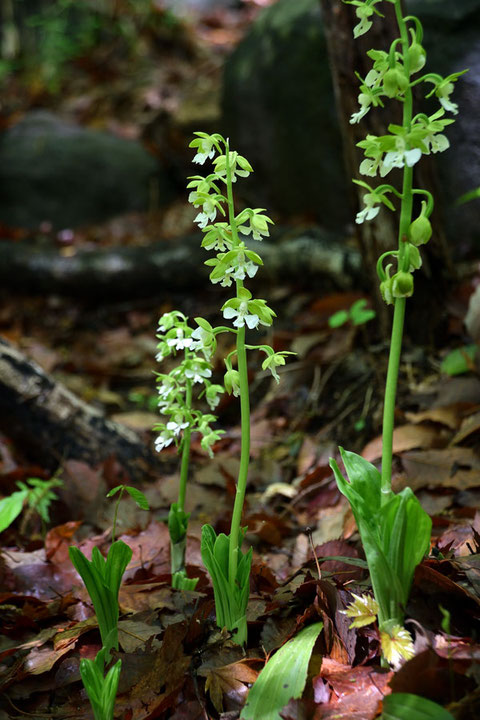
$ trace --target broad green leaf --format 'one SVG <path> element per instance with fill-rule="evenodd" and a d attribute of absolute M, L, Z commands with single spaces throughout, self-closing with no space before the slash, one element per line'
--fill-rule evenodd
<path fill-rule="evenodd" d="M 143 492 L 142 492 L 136 488 L 129 486 L 125 486 L 125 489 L 135 502 L 137 506 L 144 510 L 149 510 L 149 504 L 147 499 Z"/>
<path fill-rule="evenodd" d="M 436 703 L 430 700 L 417 695 L 406 693 L 392 693 L 384 698 L 383 703 L 383 712 L 380 720 L 454 720 L 452 714 Z"/>
<path fill-rule="evenodd" d="M 0 532 L 3 532 L 16 518 L 21 513 L 23 506 L 23 504 L 28 494 L 28 490 L 21 490 L 13 492 L 11 495 L 0 500 Z"/>
<path fill-rule="evenodd" d="M 382 543 L 386 555 L 397 575 L 404 591 L 404 604 L 406 604 L 410 590 L 415 568 L 422 560 L 429 548 L 432 523 L 431 519 L 421 506 L 411 489 L 407 487 L 400 493 L 396 495 L 383 507 L 378 515 L 380 520 L 382 531 Z"/>
<path fill-rule="evenodd" d="M 78 548 L 71 546 L 69 549 L 69 555 L 72 563 L 82 579 L 85 585 L 94 607 L 98 622 L 103 645 L 107 645 L 107 639 L 112 628 L 116 628 L 118 621 L 118 603 L 117 598 L 105 584 L 104 579 L 92 562 L 88 560 Z M 115 643 L 114 647 L 118 648 L 118 643 Z"/>
<path fill-rule="evenodd" d="M 344 479 L 334 459 L 329 462 L 334 474 L 340 491 L 346 496 L 349 501 L 358 524 L 358 516 L 362 516 L 366 521 L 371 522 L 372 516 L 380 507 L 381 499 L 381 476 L 376 467 L 357 454 L 339 448 L 349 482 Z"/>
<path fill-rule="evenodd" d="M 241 720 L 281 720 L 279 711 L 293 698 L 300 698 L 305 687 L 309 662 L 312 651 L 318 636 L 323 628 L 323 623 L 319 622 L 305 628 L 294 638 L 285 643 L 268 661 L 249 692 L 246 704 L 240 716 Z"/>
<path fill-rule="evenodd" d="M 107 586 L 112 593 L 118 603 L 118 594 L 123 575 L 132 557 L 132 550 L 127 544 L 120 540 L 118 540 L 111 545 L 107 556 L 105 567 L 105 581 Z"/>
<path fill-rule="evenodd" d="M 455 376 L 469 372 L 474 362 L 476 353 L 478 349 L 478 345 L 472 344 L 451 351 L 443 360 L 441 364 L 441 371 L 451 376 Z"/>

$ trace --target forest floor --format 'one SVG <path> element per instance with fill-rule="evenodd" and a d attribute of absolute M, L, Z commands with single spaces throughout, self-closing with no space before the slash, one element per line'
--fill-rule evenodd
<path fill-rule="evenodd" d="M 387 343 L 377 337 L 375 323 L 331 329 L 328 318 L 363 296 L 358 292 L 319 293 L 284 285 L 268 292 L 279 319 L 266 339 L 277 350 L 291 350 L 297 354 L 284 368 L 278 385 L 261 370 L 261 359 L 253 353 L 250 366 L 252 459 L 245 507 L 246 545 L 254 547 L 248 615 L 248 645 L 244 651 L 215 626 L 212 586 L 200 557 L 200 528 L 207 521 L 219 532 L 229 531 L 240 445 L 238 399 L 226 395 L 218 409 L 219 426 L 226 430 L 210 460 L 194 436 L 186 509 L 192 512 L 187 545 L 187 572 L 200 580 L 194 592 L 171 589 L 168 529 L 165 522 L 170 504 L 176 500 L 179 474 L 175 447 L 161 452 L 162 472 L 147 472 L 139 487 L 149 500 L 149 513 L 126 501 L 119 513 L 118 534 L 134 551 L 120 591 L 119 654 L 123 661 L 115 716 L 131 720 L 234 720 L 238 718 L 251 686 L 268 657 L 304 627 L 317 620 L 325 624 L 310 664 L 305 693 L 282 710 L 283 720 L 372 720 L 381 714 L 383 697 L 393 691 L 415 693 L 446 706 L 457 720 L 480 717 L 479 631 L 480 573 L 480 376 L 472 361 L 459 376 L 442 372 L 442 359 L 464 340 L 463 320 L 480 275 L 472 273 L 446 299 L 444 340 L 441 347 L 423 347 L 407 339 L 401 365 L 394 442 L 394 490 L 410 485 L 433 520 L 431 552 L 416 571 L 406 615 L 417 655 L 397 669 L 381 669 L 377 627 L 349 628 L 350 621 L 341 611 L 370 585 L 353 516 L 337 487 L 328 462 L 341 445 L 376 463 L 381 455 L 382 396 L 387 367 Z M 113 502 L 105 497 L 110 488 L 130 480 L 114 456 L 100 465 L 58 457 L 57 478 L 62 481 L 49 508 L 49 523 L 28 508 L 0 537 L 0 718 L 92 718 L 79 675 L 80 658 L 94 658 L 101 646 L 97 623 L 84 587 L 69 561 L 68 546 L 75 544 L 89 557 L 93 547 L 108 552 L 113 516 Z M 0 309 L 0 333 L 59 382 L 112 418 L 134 430 L 153 448 L 157 421 L 155 381 L 156 329 L 160 315 L 178 307 L 162 299 L 97 303 L 57 297 L 3 297 Z M 192 229 L 192 210 L 184 197 L 161 214 L 136 215 L 65 234 L 46 233 L 52 245 L 69 254 L 92 244 L 108 247 L 149 243 L 153 233 L 167 239 Z M 189 42 L 212 48 L 207 61 L 219 76 L 222 55 L 240 38 L 254 11 L 253 3 L 246 13 L 208 16 L 188 27 Z M 0 487 L 5 497 L 31 478 L 50 479 L 53 471 L 37 461 L 33 452 L 4 433 L 0 435 Z M 222 302 L 216 288 L 180 300 L 184 314 L 216 319 Z M 92 81 L 89 124 L 117 116 Z M 179 75 L 191 80 L 199 70 L 177 65 L 169 103 L 175 108 Z M 223 359 L 231 347 L 219 344 L 214 370 L 221 381 Z M 39 95 L 18 96 L 14 102 L 26 110 Z M 130 127 L 131 135 L 143 137 L 141 112 Z M 21 242 L 26 233 L 8 228 L 12 242 Z"/>

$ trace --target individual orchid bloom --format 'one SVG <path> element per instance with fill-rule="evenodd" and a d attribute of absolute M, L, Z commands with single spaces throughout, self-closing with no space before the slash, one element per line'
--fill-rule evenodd
<path fill-rule="evenodd" d="M 394 668 L 398 668 L 401 663 L 402 659 L 407 660 L 413 658 L 415 654 L 413 640 L 408 630 L 397 624 L 387 631 L 385 630 L 380 630 L 380 638 L 382 653 L 386 659 Z"/>
<path fill-rule="evenodd" d="M 404 137 L 398 136 L 395 139 L 395 150 L 387 152 L 384 158 L 380 172 L 381 176 L 383 177 L 394 168 L 402 168 L 405 166 L 412 167 L 421 159 L 422 151 L 418 148 L 408 149 L 407 143 Z"/>
<path fill-rule="evenodd" d="M 205 194 L 197 194 L 197 197 L 194 203 L 193 203 L 195 207 L 202 206 L 202 211 L 194 218 L 194 222 L 198 223 L 199 228 L 203 229 L 211 222 L 215 220 L 217 215 L 217 211 L 219 210 L 223 213 L 223 209 L 217 196 Z"/>
<path fill-rule="evenodd" d="M 171 312 L 163 314 L 159 320 L 158 331 L 162 333 L 166 332 L 176 325 L 180 321 L 186 322 L 186 318 L 184 314 L 179 311 L 171 311 Z"/>
<path fill-rule="evenodd" d="M 350 119 L 350 124 L 355 124 L 369 112 L 370 108 L 379 106 L 383 107 L 383 103 L 381 99 L 382 90 L 381 86 L 376 87 L 374 86 L 377 79 L 381 77 L 380 73 L 372 69 L 360 86 L 360 93 L 358 96 L 358 102 L 360 106 L 360 110 L 352 115 Z M 362 81 L 361 75 L 357 74 L 357 77 Z"/>
<path fill-rule="evenodd" d="M 165 448 L 172 444 L 174 440 L 174 434 L 165 427 L 165 428 L 155 440 L 155 448 L 157 452 L 161 452 Z"/>
<path fill-rule="evenodd" d="M 358 97 L 358 101 L 360 105 L 360 110 L 352 114 L 350 118 L 350 124 L 355 124 L 359 122 L 369 111 L 372 103 L 370 96 L 362 92 Z"/>
<path fill-rule="evenodd" d="M 224 376 L 224 385 L 225 389 L 228 394 L 232 394 L 237 398 L 240 394 L 240 377 L 238 371 L 229 367 L 226 372 Z"/>
<path fill-rule="evenodd" d="M 201 447 L 206 450 L 211 458 L 213 457 L 213 453 L 212 446 L 221 439 L 221 437 L 225 432 L 221 430 L 211 430 L 210 432 L 203 435 L 201 442 Z"/>
<path fill-rule="evenodd" d="M 253 169 L 249 162 L 235 151 L 229 151 L 229 163 L 232 183 L 236 181 L 237 177 L 247 177 L 253 170 Z M 227 172 L 226 165 L 226 155 L 219 155 L 214 162 L 216 175 L 226 182 L 226 176 Z"/>
<path fill-rule="evenodd" d="M 162 400 L 168 397 L 172 392 L 176 386 L 175 380 L 168 375 L 160 375 L 161 381 L 157 386 L 157 391 L 159 396 Z"/>
<path fill-rule="evenodd" d="M 358 212 L 356 216 L 356 224 L 362 224 L 366 220 L 371 220 L 375 218 L 378 214 L 380 210 L 380 204 L 381 200 L 377 194 L 373 193 L 367 193 L 363 195 L 363 200 L 365 205 L 364 209 Z"/>
<path fill-rule="evenodd" d="M 186 349 L 190 347 L 192 343 L 191 337 L 186 337 L 184 328 L 176 328 L 173 335 L 167 335 L 166 340 L 168 347 L 169 347 L 175 350 L 182 350 Z"/>
<path fill-rule="evenodd" d="M 281 352 L 273 353 L 269 354 L 262 363 L 262 368 L 264 371 L 268 369 L 277 383 L 281 380 L 279 376 L 276 368 L 280 366 L 284 366 L 286 361 L 285 357 L 286 355 L 295 354 L 286 350 L 285 352 Z"/>
<path fill-rule="evenodd" d="M 186 378 L 193 381 L 193 383 L 204 383 L 205 379 L 211 377 L 212 371 L 207 360 L 200 358 L 192 358 L 185 361 L 184 366 L 185 364 L 184 374 Z"/>
<path fill-rule="evenodd" d="M 205 234 L 202 241 L 201 246 L 207 250 L 216 250 L 220 252 L 223 252 L 232 248 L 232 234 L 229 224 L 224 222 L 218 222 L 213 225 L 211 225 L 204 228 Z"/>
<path fill-rule="evenodd" d="M 439 101 L 442 106 L 445 110 L 454 114 L 458 114 L 458 104 L 454 103 L 450 100 L 450 96 L 454 90 L 454 86 L 453 82 L 444 81 L 438 85 L 435 91 L 435 94 Z"/>
<path fill-rule="evenodd" d="M 224 387 L 220 385 L 216 384 L 211 384 L 206 387 L 205 397 L 211 411 L 213 411 L 218 405 L 220 401 L 220 397 L 224 392 Z"/>
<path fill-rule="evenodd" d="M 373 177 L 377 175 L 377 170 L 382 169 L 383 165 L 382 163 L 384 151 L 380 142 L 380 138 L 374 135 L 368 134 L 365 140 L 361 141 L 356 145 L 364 150 L 365 158 L 362 162 L 359 169 L 361 174 Z"/>
<path fill-rule="evenodd" d="M 454 90 L 456 80 L 467 71 L 466 70 L 454 73 L 444 78 L 442 76 L 435 74 L 429 74 L 424 77 L 425 80 L 434 84 L 434 89 L 426 96 L 427 98 L 434 94 L 438 98 L 443 109 L 454 114 L 458 114 L 458 104 L 454 103 L 450 100 L 450 96 Z"/>
<path fill-rule="evenodd" d="M 353 34 L 355 39 L 366 33 L 372 26 L 372 22 L 370 19 L 374 13 L 382 16 L 380 12 L 374 8 L 374 5 L 382 0 L 346 0 L 346 3 L 356 6 L 355 14 L 360 21 L 353 29 Z"/>
<path fill-rule="evenodd" d="M 261 241 L 263 236 L 268 237 L 270 233 L 269 224 L 273 224 L 273 221 L 267 216 L 262 214 L 263 208 L 252 209 L 248 208 L 243 211 L 236 217 L 237 229 L 238 231 L 246 235 L 252 234 L 252 238 L 255 240 Z M 247 222 L 249 224 L 243 224 Z"/>
<path fill-rule="evenodd" d="M 226 273 L 234 280 L 243 280 L 247 277 L 252 278 L 254 277 L 258 269 L 258 265 L 248 260 L 244 259 L 244 260 L 230 266 L 226 269 Z"/>
<path fill-rule="evenodd" d="M 174 437 L 178 437 L 181 431 L 189 426 L 189 422 L 181 422 L 179 416 L 176 416 L 176 420 L 171 420 L 167 422 L 166 427 L 167 431 L 173 434 Z"/>
<path fill-rule="evenodd" d="M 200 164 L 204 164 L 207 159 L 213 159 L 217 148 L 216 143 L 220 137 L 215 135 L 211 136 L 205 133 L 196 132 L 197 137 L 189 143 L 189 147 L 196 148 L 197 150 L 196 154 L 193 159 L 193 162 Z"/>
<path fill-rule="evenodd" d="M 222 309 L 224 318 L 229 320 L 233 320 L 233 325 L 238 328 L 244 327 L 245 325 L 250 329 L 254 329 L 258 327 L 260 320 L 258 314 L 249 314 L 249 304 L 247 300 L 240 300 L 237 298 L 233 298 L 224 305 Z"/>

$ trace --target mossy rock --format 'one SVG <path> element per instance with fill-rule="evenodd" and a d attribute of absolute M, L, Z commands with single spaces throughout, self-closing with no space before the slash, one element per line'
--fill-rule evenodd
<path fill-rule="evenodd" d="M 35 229 L 44 221 L 50 222 L 54 229 L 69 228 L 106 219 L 125 212 L 146 210 L 155 183 L 155 196 L 164 201 L 168 196 L 167 181 L 160 171 L 155 160 L 139 143 L 117 137 L 109 133 L 91 130 L 70 123 L 48 111 L 33 111 L 28 113 L 16 124 L 0 135 L 0 222 L 8 225 Z"/>

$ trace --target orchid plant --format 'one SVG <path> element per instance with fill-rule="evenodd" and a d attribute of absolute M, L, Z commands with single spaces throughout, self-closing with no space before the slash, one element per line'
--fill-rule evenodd
<path fill-rule="evenodd" d="M 240 398 L 241 426 L 241 451 L 236 493 L 229 535 L 219 534 L 209 525 L 203 526 L 201 549 L 203 561 L 212 579 L 218 626 L 232 631 L 234 642 L 244 644 L 247 638 L 246 610 L 249 594 L 249 581 L 252 553 L 250 548 L 245 554 L 241 548 L 246 529 L 241 527 L 241 521 L 248 476 L 250 448 L 250 409 L 247 364 L 247 350 L 260 350 L 266 355 L 261 368 L 271 372 L 275 380 L 279 381 L 278 367 L 284 365 L 288 352 L 275 352 L 268 344 L 252 345 L 246 343 L 246 331 L 271 327 L 275 313 L 263 299 L 255 298 L 244 282 L 254 277 L 263 262 L 258 253 L 246 246 L 246 239 L 261 240 L 269 235 L 269 226 L 273 223 L 262 208 L 235 210 L 233 187 L 238 178 L 246 177 L 253 171 L 250 163 L 237 152 L 230 149 L 229 140 L 216 133 L 211 135 L 198 131 L 190 146 L 196 150 L 194 162 L 203 165 L 207 160 L 212 161 L 213 171 L 205 176 L 196 175 L 189 178 L 189 201 L 199 211 L 195 220 L 204 233 L 202 245 L 205 249 L 215 251 L 216 255 L 205 262 L 210 269 L 210 282 L 234 289 L 234 295 L 222 305 L 223 318 L 231 322 L 231 326 L 212 327 L 206 319 L 196 318 L 198 327 L 194 334 L 203 344 L 203 349 L 213 352 L 218 334 L 222 332 L 234 333 L 236 341 L 235 348 L 224 359 L 226 370 L 224 377 L 225 391 Z"/>
<path fill-rule="evenodd" d="M 172 587 L 184 590 L 194 590 L 199 578 L 188 578 L 185 569 L 185 555 L 189 514 L 185 510 L 185 505 L 192 432 L 199 431 L 202 437 L 201 446 L 213 457 L 212 447 L 224 431 L 212 428 L 217 419 L 215 415 L 193 408 L 194 388 L 200 387 L 199 396 L 204 396 L 211 411 L 215 409 L 224 391 L 224 386 L 210 382 L 212 374 L 211 359 L 215 350 L 215 342 L 210 341 L 209 324 L 199 318 L 196 330 L 190 327 L 186 316 L 178 310 L 163 314 L 160 319 L 158 329 L 157 361 L 162 362 L 169 356 L 182 353 L 182 361 L 167 374 L 157 373 L 158 405 L 160 411 L 168 420 L 153 427 L 159 434 L 154 443 L 158 452 L 174 443 L 181 453 L 181 464 L 178 500 L 171 505 L 168 517 L 170 539 Z"/>
<path fill-rule="evenodd" d="M 423 33 L 421 22 L 414 16 L 403 16 L 400 0 L 383 0 L 394 5 L 399 34 L 388 50 L 369 50 L 372 67 L 364 79 L 360 77 L 359 111 L 352 115 L 350 123 L 358 123 L 373 107 L 383 107 L 385 98 L 401 102 L 403 113 L 402 125 L 390 124 L 386 135 L 379 136 L 369 135 L 358 144 L 365 156 L 358 169 L 363 176 L 385 178 L 394 167 L 403 170 L 402 190 L 383 182 L 374 187 L 362 180 L 354 182 L 365 189 L 364 207 L 356 216 L 356 223 L 375 220 L 382 206 L 395 211 L 394 200 L 400 200 L 398 247 L 383 254 L 376 265 L 384 302 L 393 306 L 393 322 L 384 402 L 382 462 L 381 471 L 358 455 L 340 449 L 348 480 L 343 477 L 334 459 L 331 463 L 339 489 L 348 499 L 357 523 L 368 563 L 375 600 L 365 609 L 368 600 L 352 603 L 350 617 L 366 616 L 369 623 L 378 618 L 383 657 L 389 662 L 411 657 L 413 649 L 410 635 L 403 627 L 404 615 L 415 569 L 429 549 L 431 521 L 409 487 L 396 494 L 391 487 L 394 414 L 406 302 L 414 290 L 413 274 L 422 264 L 420 247 L 429 241 L 433 231 L 429 220 L 433 207 L 433 197 L 429 192 L 413 186 L 413 169 L 423 155 L 441 152 L 449 148 L 449 141 L 442 131 L 455 120 L 446 113 L 457 114 L 459 107 L 450 99 L 460 72 L 444 77 L 434 73 L 420 74 L 426 62 L 426 52 L 422 45 Z M 354 6 L 359 22 L 354 29 L 355 39 L 369 30 L 375 15 L 383 17 L 378 7 L 382 0 L 343 0 Z M 430 115 L 413 112 L 413 87 L 428 84 L 426 98 L 435 97 L 441 106 Z M 414 197 L 421 201 L 419 211 L 414 210 Z"/>

